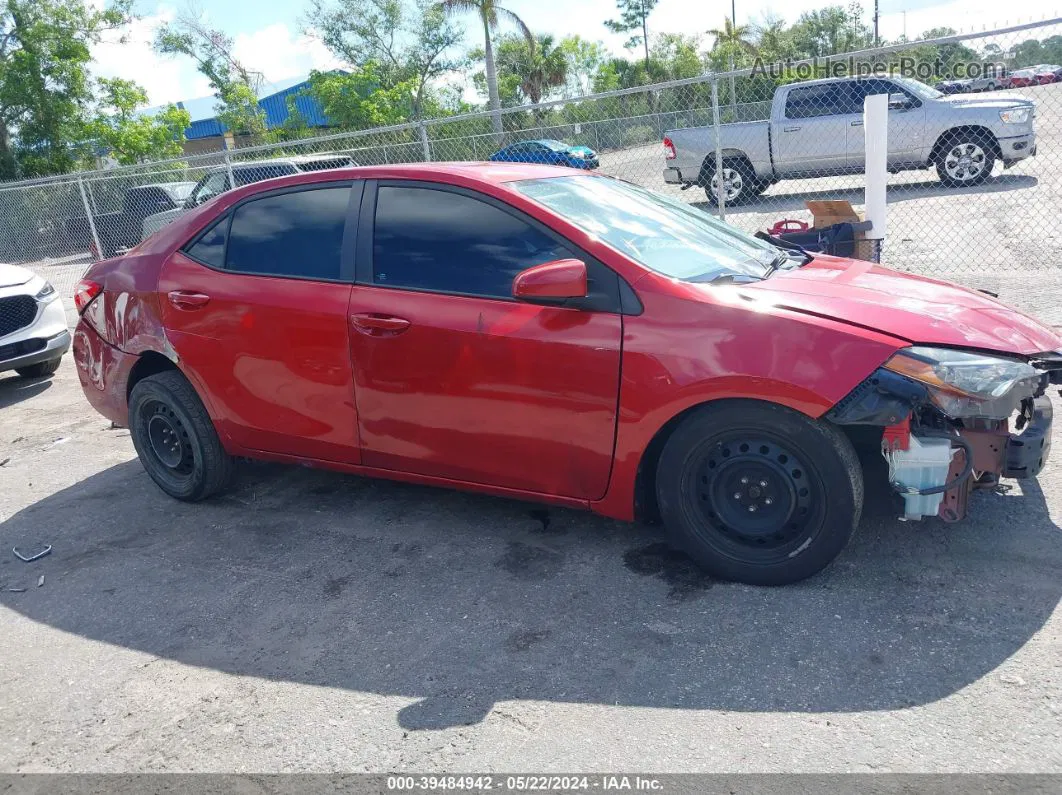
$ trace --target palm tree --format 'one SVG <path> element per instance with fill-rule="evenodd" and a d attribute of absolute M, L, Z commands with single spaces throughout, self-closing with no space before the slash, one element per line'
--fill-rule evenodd
<path fill-rule="evenodd" d="M 709 29 L 706 34 L 715 37 L 711 54 L 727 58 L 730 72 L 734 70 L 737 57 L 755 54 L 757 49 L 750 39 L 751 29 L 748 25 L 737 25 L 729 18 L 725 18 L 723 29 Z M 733 113 L 736 109 L 735 77 L 731 75 L 729 79 L 730 87 L 730 102 Z M 735 117 L 732 121 L 738 121 Z"/>
<path fill-rule="evenodd" d="M 500 135 L 502 131 L 501 107 L 496 68 L 491 36 L 492 32 L 498 30 L 500 17 L 506 19 L 514 24 L 528 41 L 529 47 L 534 48 L 534 39 L 526 23 L 514 12 L 498 5 L 496 0 L 440 0 L 445 13 L 450 14 L 472 11 L 478 15 L 483 25 L 485 50 L 485 68 L 490 107 L 492 111 L 492 120 L 495 132 Z"/>
<path fill-rule="evenodd" d="M 538 104 L 551 89 L 561 87 L 567 84 L 569 62 L 565 50 L 554 45 L 555 38 L 551 35 L 539 35 L 532 45 L 520 39 L 520 46 L 505 53 L 499 52 L 499 60 L 503 61 L 502 68 L 518 78 L 520 90 L 532 104 Z"/>

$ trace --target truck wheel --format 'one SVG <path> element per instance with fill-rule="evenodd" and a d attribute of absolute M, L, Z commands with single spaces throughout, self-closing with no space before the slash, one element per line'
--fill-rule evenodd
<path fill-rule="evenodd" d="M 757 585 L 781 585 L 796 582 L 819 572 L 843 550 L 859 521 L 863 499 L 862 472 L 850 440 L 833 426 L 777 405 L 758 401 L 722 401 L 696 410 L 671 434 L 660 456 L 655 487 L 663 523 L 674 538 L 707 572 L 724 579 Z"/>
<path fill-rule="evenodd" d="M 741 158 L 723 158 L 721 171 L 724 189 L 723 196 L 727 206 L 737 205 L 766 190 L 767 183 L 757 179 L 748 161 Z M 710 202 L 717 207 L 719 203 L 718 180 L 714 166 L 707 167 L 705 191 Z"/>
<path fill-rule="evenodd" d="M 943 145 L 937 158 L 936 167 L 941 182 L 949 187 L 964 187 L 982 184 L 991 174 L 995 160 L 993 142 L 986 140 L 986 136 L 968 132 L 959 134 L 950 139 Z"/>
<path fill-rule="evenodd" d="M 193 502 L 201 500 L 224 488 L 232 475 L 233 459 L 224 451 L 207 411 L 192 387 L 180 372 L 168 371 L 147 377 L 137 382 L 131 393 L 129 403 L 129 425 L 135 449 L 146 471 L 162 490 L 176 499 Z"/>

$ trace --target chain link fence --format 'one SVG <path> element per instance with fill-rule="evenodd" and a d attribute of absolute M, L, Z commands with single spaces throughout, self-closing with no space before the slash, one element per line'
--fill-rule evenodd
<path fill-rule="evenodd" d="M 864 200 L 862 98 L 882 92 L 890 96 L 888 227 L 880 258 L 888 267 L 949 279 L 991 292 L 1050 323 L 1062 325 L 1062 140 L 1062 18 L 1038 23 L 788 63 L 762 63 L 732 72 L 520 107 L 240 149 L 118 169 L 0 185 L 0 261 L 28 264 L 68 296 L 89 262 L 130 248 L 186 210 L 231 187 L 298 172 L 357 165 L 498 159 L 553 163 L 593 169 L 675 196 L 746 231 L 770 230 L 783 221 L 792 230 L 817 221 L 808 202 L 847 201 L 859 215 Z M 843 218 L 837 205 L 818 205 L 818 222 Z M 857 241 L 851 248 L 860 257 L 868 252 Z"/>

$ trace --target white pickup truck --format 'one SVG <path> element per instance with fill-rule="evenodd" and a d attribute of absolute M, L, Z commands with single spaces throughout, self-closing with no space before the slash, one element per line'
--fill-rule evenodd
<path fill-rule="evenodd" d="M 861 172 L 865 164 L 865 142 L 863 128 L 863 99 L 870 94 L 889 94 L 888 167 L 891 172 L 935 167 L 943 184 L 953 187 L 976 185 L 988 178 L 997 159 L 1007 167 L 1036 153 L 1034 126 L 1035 103 L 1021 96 L 947 96 L 913 78 L 873 76 L 861 78 L 837 78 L 782 85 L 775 89 L 769 120 L 724 124 L 719 129 L 724 203 L 737 204 L 763 192 L 768 186 L 784 179 L 805 178 Z M 666 163 L 664 178 L 667 183 L 703 187 L 713 204 L 719 201 L 715 160 L 716 154 L 715 127 L 707 126 L 667 131 L 664 140 Z"/>

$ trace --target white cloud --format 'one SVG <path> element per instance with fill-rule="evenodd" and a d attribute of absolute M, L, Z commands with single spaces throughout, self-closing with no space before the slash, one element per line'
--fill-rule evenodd
<path fill-rule="evenodd" d="M 93 73 L 99 77 L 120 77 L 132 80 L 144 87 L 147 92 L 150 106 L 209 96 L 212 92 L 207 79 L 198 72 L 190 59 L 182 56 L 161 56 L 154 51 L 152 45 L 157 28 L 162 24 L 172 20 L 177 12 L 171 7 L 160 5 L 154 13 L 135 20 L 123 30 L 108 33 L 102 42 L 93 47 Z M 269 82 L 304 76 L 312 69 L 330 69 L 340 65 L 319 41 L 291 30 L 285 23 L 275 23 L 257 30 L 236 34 L 234 41 L 234 55 L 251 69 L 263 73 Z"/>
<path fill-rule="evenodd" d="M 286 23 L 276 23 L 255 31 L 236 35 L 233 50 L 235 57 L 248 68 L 262 73 L 269 82 L 304 76 L 314 69 L 324 70 L 342 66 L 321 42 L 304 34 L 293 31 Z"/>
<path fill-rule="evenodd" d="M 123 30 L 110 32 L 92 50 L 94 74 L 99 77 L 119 77 L 132 80 L 146 89 L 150 105 L 158 105 L 206 95 L 210 93 L 208 81 L 198 72 L 187 58 L 161 56 L 154 52 L 152 45 L 156 30 L 160 24 L 172 20 L 175 13 L 172 8 L 160 6 L 155 13 L 135 20 Z"/>

